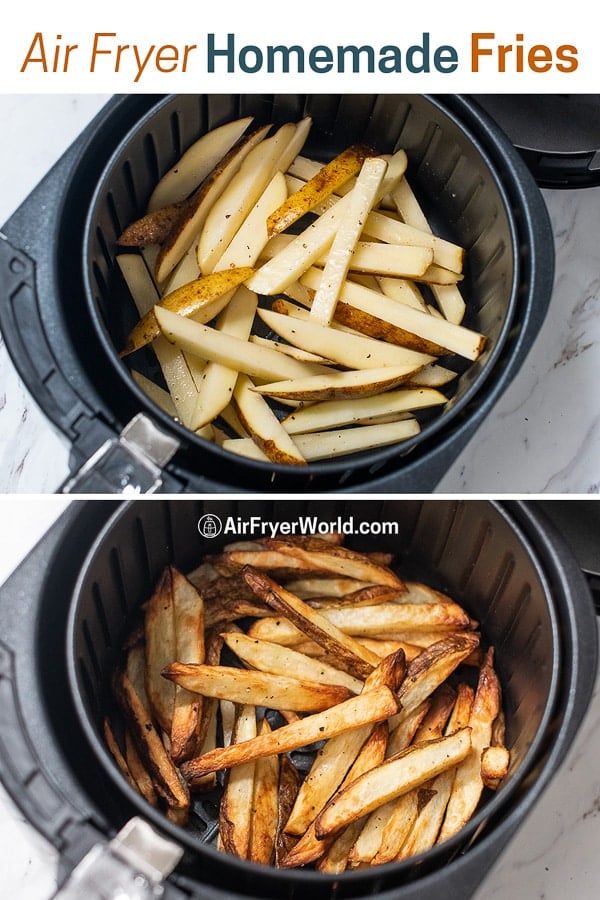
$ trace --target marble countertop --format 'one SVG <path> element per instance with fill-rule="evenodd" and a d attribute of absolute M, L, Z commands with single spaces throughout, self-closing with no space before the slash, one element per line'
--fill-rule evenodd
<path fill-rule="evenodd" d="M 524 365 L 502 398 L 438 485 L 438 492 L 501 493 L 563 493 L 596 494 L 600 488 L 600 394 L 598 390 L 600 327 L 600 243 L 597 238 L 600 221 L 600 187 L 574 191 L 543 190 L 553 225 L 557 255 L 555 288 L 546 321 Z M 0 150 L 0 169 L 4 174 L 0 203 L 0 225 L 11 215 L 108 98 L 101 95 L 0 95 L 0 118 L 11 126 L 4 129 Z M 68 443 L 44 418 L 14 369 L 4 345 L 0 343 L 0 492 L 51 492 L 57 490 L 68 473 Z"/>
<path fill-rule="evenodd" d="M 567 896 L 582 900 L 596 900 L 600 883 L 600 768 L 600 678 L 586 716 L 566 759 L 535 807 L 498 860 L 493 864 L 473 900 L 510 900 L 563 900 Z M 0 786 L 0 896 L 17 900 L 49 900 L 56 885 L 57 854 L 24 819 Z M 0 585 L 70 501 L 60 496 L 22 497 L 11 496 L 3 498 L 0 540 L 4 551 L 0 559 Z"/>

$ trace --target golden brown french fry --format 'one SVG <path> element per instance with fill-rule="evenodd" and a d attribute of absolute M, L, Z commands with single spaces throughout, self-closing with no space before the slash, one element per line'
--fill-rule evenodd
<path fill-rule="evenodd" d="M 113 727 L 109 718 L 105 717 L 103 721 L 103 734 L 108 748 L 115 761 L 119 770 L 133 788 L 140 790 L 131 770 L 115 736 Z"/>
<path fill-rule="evenodd" d="M 379 563 L 366 554 L 316 538 L 311 538 L 301 544 L 277 539 L 266 539 L 265 546 L 281 553 L 291 561 L 296 561 L 308 571 L 321 571 L 394 588 L 400 593 L 404 591 L 404 583 L 400 577 L 385 565 Z"/>
<path fill-rule="evenodd" d="M 322 837 L 335 832 L 387 802 L 421 785 L 441 772 L 456 765 L 466 757 L 471 747 L 470 728 L 465 728 L 439 740 L 412 746 L 361 776 L 332 798 L 316 819 L 316 836 Z"/>
<path fill-rule="evenodd" d="M 481 774 L 484 785 L 492 790 L 496 790 L 503 778 L 507 775 L 510 761 L 510 753 L 507 747 L 503 746 L 491 746 L 484 749 L 481 756 Z"/>
<path fill-rule="evenodd" d="M 275 864 L 278 868 L 283 865 L 283 861 L 291 851 L 297 842 L 297 836 L 287 834 L 284 829 L 298 792 L 301 782 L 300 773 L 288 755 L 283 754 L 280 758 L 280 772 L 278 792 L 278 798 L 277 821 L 275 843 Z"/>
<path fill-rule="evenodd" d="M 163 731 L 170 733 L 171 729 L 175 697 L 175 687 L 160 676 L 163 667 L 176 658 L 176 645 L 173 606 L 173 576 L 172 567 L 166 566 L 148 603 L 145 614 L 146 667 L 145 684 L 148 699 L 155 717 Z"/>
<path fill-rule="evenodd" d="M 257 640 L 240 633 L 223 633 L 223 640 L 227 645 L 248 667 L 276 675 L 288 675 L 293 672 L 294 678 L 301 681 L 320 682 L 332 685 L 339 685 L 356 694 L 362 690 L 363 682 L 327 663 L 315 660 L 296 650 L 271 642 Z"/>
<path fill-rule="evenodd" d="M 136 784 L 139 791 L 142 795 L 152 806 L 156 806 L 158 802 L 157 792 L 150 776 L 145 768 L 140 756 L 134 740 L 129 731 L 125 731 L 125 754 L 128 768 Z"/>
<path fill-rule="evenodd" d="M 248 855 L 253 817 L 253 803 L 256 765 L 254 761 L 248 761 L 228 771 L 226 781 L 219 807 L 219 831 L 224 850 L 245 859 Z M 238 709 L 235 723 L 233 739 L 234 745 L 254 738 L 257 732 L 256 713 L 254 705 L 243 705 Z"/>
<path fill-rule="evenodd" d="M 415 789 L 403 795 L 396 800 L 392 802 L 393 807 L 382 828 L 378 846 L 375 852 L 367 861 L 375 865 L 381 864 L 392 861 L 397 858 L 419 815 L 419 794 L 422 789 Z M 364 862 L 364 852 L 361 858 L 357 853 L 355 857 Z"/>
<path fill-rule="evenodd" d="M 355 762 L 361 749 L 372 730 L 373 726 L 369 725 L 335 736 L 325 743 L 317 753 L 310 770 L 306 776 L 300 789 L 293 809 L 285 828 L 288 833 L 301 834 L 306 831 L 317 813 L 341 784 L 348 770 Z M 364 683 L 363 692 L 366 693 L 382 686 L 388 686 L 392 692 L 396 691 L 404 676 L 406 669 L 403 651 L 400 650 L 381 660 L 379 664 L 370 674 Z"/>
<path fill-rule="evenodd" d="M 277 827 L 278 805 L 278 793 L 280 769 L 280 762 L 277 754 L 257 760 L 255 764 L 254 791 L 252 806 L 252 825 L 248 853 L 248 857 L 251 861 L 267 865 L 272 864 L 275 857 L 275 848 Z M 265 734 L 272 731 L 267 719 L 262 719 L 258 733 Z"/>
<path fill-rule="evenodd" d="M 347 687 L 299 680 L 293 677 L 225 666 L 172 663 L 163 669 L 163 676 L 191 692 L 239 703 L 245 702 L 274 709 L 290 709 L 303 712 L 320 711 L 349 698 L 353 694 Z"/>
<path fill-rule="evenodd" d="M 366 586 L 371 587 L 370 583 L 357 579 L 332 576 L 312 576 L 308 575 L 286 581 L 286 588 L 305 600 L 324 597 L 342 598 L 359 590 Z"/>
<path fill-rule="evenodd" d="M 485 748 L 490 746 L 492 734 L 492 726 L 501 707 L 501 688 L 493 666 L 494 658 L 494 650 L 490 647 L 485 655 L 480 671 L 478 683 L 470 714 L 469 724 L 472 734 L 472 749 L 457 770 L 445 815 L 438 839 L 438 843 L 447 840 L 465 825 L 477 807 L 484 786 L 481 771 L 481 756 Z"/>
<path fill-rule="evenodd" d="M 173 565 L 171 571 L 175 641 L 175 658 L 189 663 L 199 664 L 205 662 L 205 648 L 204 631 L 205 627 L 203 599 L 194 586 Z M 199 730 L 202 719 L 203 699 L 196 694 L 191 694 L 183 688 L 176 686 L 174 696 L 174 706 L 170 732 L 171 754 L 174 761 L 178 763 L 198 752 Z"/>
<path fill-rule="evenodd" d="M 380 722 L 372 728 L 341 783 L 341 789 L 363 774 L 381 763 L 384 757 L 388 731 L 387 722 Z M 334 835 L 325 839 L 316 838 L 314 815 L 318 812 L 316 808 L 313 812 L 313 819 L 304 833 L 287 856 L 282 861 L 282 865 L 286 867 L 298 867 L 320 859 L 329 850 L 333 850 Z M 330 867 L 337 866 L 340 857 L 343 853 L 343 846 L 339 843 L 326 865 Z M 347 834 L 346 840 L 350 839 Z"/>
<path fill-rule="evenodd" d="M 309 715 L 298 722 L 282 726 L 268 735 L 261 735 L 254 739 L 240 744 L 218 749 L 182 764 L 181 771 L 184 777 L 193 784 L 194 779 L 213 771 L 217 771 L 274 753 L 284 753 L 312 743 L 317 740 L 324 740 L 346 731 L 386 719 L 397 710 L 397 702 L 388 687 L 380 687 L 347 700 L 327 710 Z"/>
<path fill-rule="evenodd" d="M 153 783 L 158 794 L 166 804 L 168 817 L 178 824 L 185 824 L 189 817 L 190 805 L 189 789 L 167 753 L 152 716 L 145 686 L 146 661 L 143 645 L 137 644 L 128 650 L 125 662 L 115 681 L 115 695 L 137 748 L 141 760 Z"/>
<path fill-rule="evenodd" d="M 416 708 L 425 699 L 429 697 L 479 644 L 479 637 L 472 633 L 463 633 L 449 636 L 433 644 L 411 662 L 405 680 L 398 693 L 399 707 L 406 713 Z"/>
<path fill-rule="evenodd" d="M 392 834 L 387 835 L 388 846 L 390 855 L 397 848 L 397 852 L 390 858 L 403 859 L 428 851 L 435 844 L 451 792 L 456 770 L 451 768 L 439 775 L 430 782 L 431 796 L 424 814 L 420 811 L 406 840 L 399 847 Z M 446 735 L 462 728 L 468 726 L 474 693 L 473 689 L 465 683 L 460 683 L 457 688 L 456 701 L 445 730 Z M 382 857 L 374 862 L 383 862 L 388 861 Z"/>
<path fill-rule="evenodd" d="M 308 604 L 317 609 L 341 609 L 346 607 L 367 606 L 371 607 L 378 604 L 394 601 L 398 598 L 404 597 L 404 591 L 399 591 L 395 588 L 384 585 L 368 585 L 364 587 L 359 587 L 353 591 L 341 597 L 333 597 L 321 594 L 307 598 Z M 289 583 L 285 586 L 294 592 Z"/>
<path fill-rule="evenodd" d="M 247 565 L 243 571 L 246 581 L 262 600 L 274 609 L 288 616 L 299 629 L 306 635 L 320 644 L 337 658 L 338 666 L 358 678 L 365 678 L 379 662 L 379 658 L 372 654 L 350 636 L 346 635 L 333 625 L 318 611 L 313 609 L 302 600 L 280 586 L 264 573 Z"/>

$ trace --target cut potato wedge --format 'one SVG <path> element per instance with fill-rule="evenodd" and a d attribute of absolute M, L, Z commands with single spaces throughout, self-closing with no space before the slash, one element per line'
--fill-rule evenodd
<path fill-rule="evenodd" d="M 248 116 L 225 123 L 212 129 L 195 141 L 178 160 L 161 178 L 154 189 L 148 202 L 148 210 L 152 211 L 186 199 L 213 170 L 252 124 L 252 117 Z"/>
<path fill-rule="evenodd" d="M 386 160 L 381 157 L 366 157 L 350 196 L 350 201 L 344 217 L 339 224 L 324 266 L 323 275 L 311 306 L 311 318 L 322 324 L 328 324 L 332 321 L 339 294 L 351 264 L 358 268 L 355 259 L 355 248 L 363 229 L 363 224 L 369 212 L 375 203 L 387 166 Z M 423 268 L 430 262 L 429 258 Z"/>
<path fill-rule="evenodd" d="M 185 254 L 199 234 L 211 209 L 226 188 L 248 154 L 262 142 L 269 130 L 269 126 L 262 126 L 241 139 L 220 161 L 200 186 L 190 202 L 185 204 L 184 211 L 161 248 L 156 261 L 155 275 L 158 283 L 164 282 Z"/>

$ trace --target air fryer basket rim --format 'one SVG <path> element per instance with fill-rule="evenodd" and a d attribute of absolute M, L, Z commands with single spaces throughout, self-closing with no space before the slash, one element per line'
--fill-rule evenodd
<path fill-rule="evenodd" d="M 487 819 L 511 820 L 515 824 L 524 813 L 522 808 L 528 807 L 527 797 L 516 800 L 516 808 L 511 811 L 510 806 L 518 796 L 521 787 L 547 738 L 546 731 L 555 709 L 561 678 L 560 674 L 557 613 L 550 601 L 552 595 L 544 570 L 540 567 L 537 549 L 527 532 L 521 528 L 518 517 L 496 500 L 484 503 L 510 527 L 535 564 L 543 583 L 549 603 L 556 643 L 557 660 L 553 671 L 552 687 L 543 719 L 543 727 L 520 765 L 518 774 L 502 793 L 491 799 L 484 809 L 476 814 L 467 830 L 471 838 Z M 68 672 L 72 698 L 88 742 L 111 780 L 116 783 L 135 809 L 175 840 L 194 850 L 195 846 L 180 829 L 166 821 L 164 816 L 148 807 L 118 773 L 112 759 L 90 719 L 79 689 L 73 649 L 73 640 L 76 606 L 72 602 L 68 622 Z M 104 541 L 108 539 L 116 523 L 129 512 L 136 500 L 127 502 L 110 517 L 87 554 L 73 596 L 79 595 L 87 567 Z M 296 869 L 293 877 L 307 887 L 313 884 L 323 885 L 325 875 Z M 242 877 L 255 869 L 256 865 L 232 858 L 227 862 L 236 868 Z M 367 877 L 361 870 L 354 872 L 344 872 L 342 882 L 358 884 Z M 458 851 L 465 841 L 465 832 L 443 845 L 445 850 Z M 381 867 L 382 872 L 389 871 L 403 872 L 402 864 L 391 863 Z M 220 852 L 209 846 L 204 846 L 202 852 L 221 860 Z M 484 833 L 483 839 L 489 842 L 490 848 L 494 846 L 494 825 L 489 833 Z M 267 869 L 267 877 L 280 881 L 281 871 Z M 431 850 L 424 858 L 431 860 L 437 853 Z M 474 500 L 461 502 L 478 503 L 483 501 Z M 539 540 L 541 536 L 534 533 L 535 540 Z M 441 503 L 446 501 L 435 500 L 428 502 Z M 412 866 L 417 858 L 408 863 Z"/>
<path fill-rule="evenodd" d="M 515 320 L 520 278 L 524 277 L 523 266 L 528 264 L 520 256 L 518 229 L 507 186 L 499 169 L 498 157 L 509 158 L 518 165 L 521 161 L 505 135 L 475 102 L 461 96 L 453 98 L 417 95 L 432 105 L 442 117 L 446 117 L 467 136 L 491 174 L 511 232 L 512 282 L 508 309 L 496 342 L 480 371 L 456 403 L 424 425 L 421 434 L 398 445 L 365 451 L 361 454 L 309 463 L 301 472 L 292 471 L 297 467 L 248 459 L 237 459 L 217 445 L 191 433 L 156 406 L 133 381 L 124 362 L 120 359 L 95 301 L 89 262 L 85 263 L 83 271 L 86 301 L 106 361 L 114 375 L 142 408 L 165 429 L 174 433 L 184 447 L 188 446 L 211 457 L 224 466 L 233 462 L 243 470 L 263 478 L 274 475 L 288 479 L 337 475 L 353 468 L 364 474 L 364 481 L 368 484 L 370 471 L 393 461 L 402 469 L 402 460 L 448 432 L 460 417 L 463 411 L 488 385 Z M 176 100 L 176 95 L 167 95 L 136 121 L 129 132 L 115 148 L 94 191 L 86 217 L 83 247 L 88 248 L 92 239 L 97 205 L 113 175 L 113 168 L 134 135 L 154 119 L 159 111 Z M 522 164 L 519 173 L 519 184 L 512 173 L 511 189 L 522 191 L 528 179 L 535 188 L 532 177 Z M 546 241 L 545 229 L 540 229 L 540 234 L 532 234 L 533 240 Z M 475 418 L 478 410 L 470 410 L 468 417 Z"/>

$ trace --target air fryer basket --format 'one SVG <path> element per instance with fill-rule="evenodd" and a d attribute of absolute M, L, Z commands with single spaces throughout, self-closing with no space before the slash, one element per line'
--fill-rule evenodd
<path fill-rule="evenodd" d="M 424 897 L 441 882 L 460 887 L 456 896 L 467 897 L 485 873 L 490 854 L 498 852 L 551 772 L 565 726 L 573 733 L 573 723 L 567 724 L 573 679 L 580 680 L 580 628 L 592 613 L 575 593 L 583 588 L 566 557 L 559 560 L 557 572 L 542 529 L 517 506 L 513 514 L 500 505 L 481 501 L 363 501 L 207 502 L 157 501 L 123 505 L 100 532 L 81 568 L 71 604 L 66 634 L 70 699 L 87 747 L 84 782 L 95 804 L 118 825 L 137 812 L 186 849 L 174 881 L 194 892 L 200 882 L 211 897 L 298 897 L 309 891 L 315 898 L 380 896 L 413 896 L 411 885 Z M 139 798 L 118 772 L 101 736 L 101 722 L 110 702 L 108 683 L 122 640 L 137 608 L 150 592 L 163 566 L 172 561 L 184 571 L 196 566 L 202 552 L 214 552 L 220 542 L 200 538 L 196 522 L 204 512 L 248 520 L 252 514 L 272 522 L 291 521 L 307 512 L 327 522 L 338 516 L 376 523 L 398 522 L 397 535 L 347 538 L 348 545 L 397 552 L 399 572 L 405 576 L 421 578 L 456 596 L 481 623 L 485 643 L 495 645 L 507 716 L 507 741 L 512 757 L 510 776 L 458 836 L 417 859 L 344 874 L 333 879 L 315 872 L 277 870 L 240 861 L 213 848 L 217 797 L 196 800 L 191 827 L 181 830 Z M 595 660 L 587 666 L 593 677 Z"/>
<path fill-rule="evenodd" d="M 238 460 L 203 439 L 184 433 L 181 441 L 201 456 L 204 469 L 220 480 L 226 466 L 233 483 L 304 487 L 318 477 L 349 482 L 374 472 L 426 442 L 467 410 L 497 363 L 516 314 L 522 267 L 519 257 L 519 240 L 510 199 L 483 140 L 440 102 L 421 97 L 373 96 L 214 96 L 198 97 L 187 95 L 164 100 L 126 137 L 107 167 L 93 198 L 84 236 L 87 265 L 85 275 L 88 300 L 93 297 L 92 316 L 98 315 L 97 332 L 106 339 L 107 365 L 116 365 L 122 376 L 124 367 L 115 357 L 114 348 L 121 348 L 137 316 L 114 263 L 115 242 L 124 227 L 144 211 L 146 200 L 159 176 L 172 164 L 192 137 L 233 116 L 253 114 L 255 123 L 272 122 L 276 125 L 310 114 L 314 121 L 304 152 L 325 161 L 351 143 L 365 142 L 386 153 L 403 146 L 410 159 L 409 175 L 437 232 L 468 248 L 466 278 L 463 287 L 468 307 L 465 323 L 488 336 L 488 345 L 482 357 L 472 366 L 459 363 L 460 375 L 447 410 L 422 414 L 422 434 L 400 446 L 309 464 L 308 469 Z M 145 374 L 161 380 L 151 351 L 145 355 Z M 144 366 L 139 353 L 132 364 Z M 138 390 L 127 381 L 130 390 Z"/>
<path fill-rule="evenodd" d="M 386 95 L 281 95 L 197 95 L 116 98 L 89 129 L 77 151 L 55 174 L 48 190 L 56 211 L 42 242 L 36 212 L 49 207 L 46 194 L 7 225 L 5 234 L 42 257 L 35 271 L 30 260 L 9 245 L 0 245 L 0 262 L 5 264 L 7 302 L 0 305 L 0 324 L 15 364 L 50 417 L 73 441 L 73 466 L 77 467 L 140 412 L 179 446 L 165 470 L 163 490 L 205 492 L 271 490 L 288 491 L 321 490 L 431 491 L 521 366 L 545 316 L 553 282 L 553 241 L 546 208 L 537 186 L 505 135 L 474 102 L 458 96 Z M 256 122 L 281 122 L 311 114 L 314 122 L 305 152 L 324 160 L 353 141 L 368 141 L 384 153 L 405 146 L 410 158 L 409 176 L 435 229 L 468 250 L 463 288 L 467 304 L 466 324 L 488 336 L 486 351 L 475 364 L 450 362 L 460 372 L 443 412 L 422 412 L 422 434 L 399 445 L 299 466 L 282 466 L 237 458 L 181 427 L 150 401 L 133 380 L 117 353 L 137 315 L 115 262 L 116 239 L 125 226 L 143 212 L 154 183 L 200 133 L 240 115 L 253 115 Z M 130 361 L 149 375 L 160 378 L 151 351 L 140 352 Z"/>

